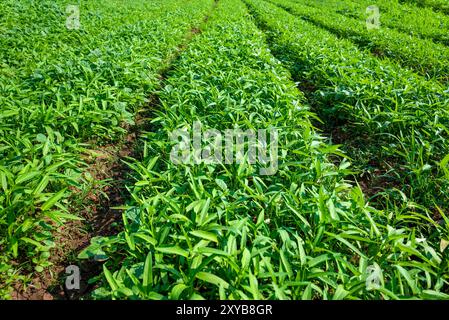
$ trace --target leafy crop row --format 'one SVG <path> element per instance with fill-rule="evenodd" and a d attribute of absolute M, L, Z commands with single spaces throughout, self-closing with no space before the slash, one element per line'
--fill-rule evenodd
<path fill-rule="evenodd" d="M 264 2 L 264 5 L 277 12 L 276 18 L 261 12 L 259 19 L 266 23 L 274 40 L 275 51 L 286 61 L 299 81 L 311 83 L 314 88 L 311 98 L 318 106 L 320 114 L 332 125 L 332 121 L 340 121 L 345 118 L 353 122 L 354 131 L 377 143 L 371 149 L 365 148 L 366 153 L 358 157 L 356 162 L 369 161 L 371 157 L 396 163 L 391 178 L 413 199 L 431 209 L 436 205 L 446 206 L 448 202 L 446 167 L 439 166 L 448 153 L 447 137 L 448 131 L 448 114 L 447 105 L 449 97 L 443 86 L 435 82 L 425 80 L 421 77 L 387 60 L 381 61 L 361 51 L 347 40 L 337 38 L 328 32 L 289 14 L 283 10 Z M 282 22 L 272 22 L 282 18 Z M 399 173 L 398 177 L 392 176 Z"/>
<path fill-rule="evenodd" d="M 392 167 L 385 176 L 396 181 L 393 187 L 382 194 L 381 203 L 392 225 L 402 226 L 404 231 L 414 233 L 420 230 L 424 239 L 437 250 L 436 244 L 447 237 L 449 226 L 437 224 L 433 219 L 432 211 L 440 212 L 443 216 L 447 212 L 448 178 L 448 148 L 447 141 L 448 127 L 447 94 L 439 84 L 427 81 L 387 60 L 381 61 L 359 50 L 349 41 L 337 38 L 328 32 L 298 18 L 267 2 L 258 0 L 246 1 L 261 25 L 267 30 L 274 52 L 285 64 L 289 65 L 297 80 L 311 85 L 314 89 L 309 96 L 319 110 L 327 119 L 327 125 L 332 125 L 332 121 L 341 117 L 351 122 L 353 134 L 363 136 L 365 147 L 361 147 L 362 155 L 356 155 L 355 163 L 375 158 L 378 162 L 389 162 Z M 441 287 L 447 288 L 447 258 L 434 270 L 438 275 Z M 413 265 L 411 273 L 428 272 L 430 265 L 426 262 L 419 266 L 411 261 L 403 263 Z M 379 255 L 387 259 L 388 252 L 378 252 Z M 404 248 L 397 251 L 403 253 L 409 250 Z"/>
<path fill-rule="evenodd" d="M 320 7 L 326 10 L 331 10 L 349 17 L 355 18 L 364 21 L 368 16 L 366 12 L 367 7 L 374 5 L 378 6 L 380 10 L 380 17 L 381 25 L 390 28 L 399 30 L 411 35 L 425 37 L 444 44 L 449 45 L 449 17 L 441 13 L 437 13 L 428 8 L 421 8 L 413 5 L 401 4 L 396 0 L 378 0 L 374 1 L 364 0 L 360 1 L 346 0 L 341 1 L 337 0 L 322 0 L 320 1 L 305 1 L 306 4 L 316 7 Z"/>
<path fill-rule="evenodd" d="M 449 5 L 447 1 L 445 0 L 398 0 L 400 1 L 398 2 L 415 4 L 421 7 L 427 7 L 431 8 L 437 12 L 442 12 L 446 14 L 449 14 Z"/>
<path fill-rule="evenodd" d="M 398 61 L 405 67 L 409 67 L 426 76 L 445 82 L 448 80 L 447 75 L 449 71 L 449 48 L 441 44 L 435 43 L 432 40 L 424 39 L 383 26 L 378 30 L 367 30 L 365 19 L 356 19 L 328 10 L 326 6 L 315 7 L 297 2 L 278 0 L 272 1 L 278 4 L 292 13 L 316 24 L 338 35 L 349 39 L 356 43 L 361 47 L 370 50 L 376 55 L 384 56 L 392 58 Z"/>
<path fill-rule="evenodd" d="M 126 131 L 123 124 L 132 124 L 136 113 L 159 83 L 158 74 L 192 24 L 198 24 L 211 6 L 212 1 L 183 1 L 188 6 L 179 6 L 179 1 L 96 1 L 84 2 L 80 9 L 81 29 L 69 31 L 66 27 L 66 1 L 52 1 L 4 0 L 0 4 L 0 160 L 0 282 L 6 285 L 14 271 L 10 265 L 10 259 L 16 259 L 27 272 L 32 265 L 39 271 L 48 264 L 49 251 L 54 245 L 52 231 L 54 225 L 69 219 L 78 219 L 78 206 L 71 215 L 68 197 L 82 196 L 92 181 L 83 173 L 86 169 L 81 155 L 98 146 L 119 139 Z"/>

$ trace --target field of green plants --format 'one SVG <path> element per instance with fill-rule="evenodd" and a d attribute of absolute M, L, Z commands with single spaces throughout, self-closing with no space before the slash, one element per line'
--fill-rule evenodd
<path fill-rule="evenodd" d="M 24 297 L 44 274 L 48 279 L 39 290 L 52 294 L 51 288 L 66 285 L 61 267 L 90 263 L 97 266 L 81 276 L 89 279 L 89 289 L 77 296 L 82 299 L 385 299 L 449 299 L 449 7 L 444 0 L 339 0 L 116 0 L 72 2 L 68 0 L 3 0 L 0 5 L 0 297 L 6 299 Z M 203 161 L 173 162 L 174 132 L 187 131 L 195 137 L 195 123 L 201 123 L 201 130 L 255 132 L 274 129 L 277 135 L 257 144 L 276 154 L 275 170 L 267 175 L 265 158 L 252 159 L 250 141 L 243 140 L 242 157 L 219 163 Z M 112 213 L 114 232 L 95 232 L 97 216 Z M 380 25 L 370 29 L 368 19 L 373 5 L 378 7 Z M 80 233 L 87 235 L 90 242 L 65 251 L 65 242 L 77 242 Z M 78 26 L 66 24 L 79 13 Z M 204 136 L 199 146 L 210 145 L 211 139 Z M 121 191 L 119 197 L 109 191 L 115 188 Z M 104 160 L 105 149 L 111 157 Z"/>

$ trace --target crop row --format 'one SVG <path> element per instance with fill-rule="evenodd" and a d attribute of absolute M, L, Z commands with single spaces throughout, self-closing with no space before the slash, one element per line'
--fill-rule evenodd
<path fill-rule="evenodd" d="M 78 197 L 82 198 L 94 182 L 86 173 L 85 158 L 93 158 L 90 149 L 98 149 L 100 145 L 119 140 L 126 131 L 125 124 L 132 125 L 135 115 L 141 106 L 147 102 L 147 97 L 159 84 L 158 74 L 192 25 L 198 24 L 212 5 L 212 1 L 184 1 L 185 6 L 179 6 L 179 1 L 119 1 L 87 2 L 79 7 L 79 29 L 66 29 L 66 1 L 47 1 L 7 0 L 0 3 L 0 33 L 0 140 L 0 283 L 8 284 L 16 270 L 10 267 L 10 259 L 16 259 L 26 274 L 33 265 L 38 272 L 49 265 L 50 250 L 54 245 L 52 231 L 55 225 L 71 219 L 79 219 L 78 213 L 83 206 L 70 210 L 70 202 Z"/>
<path fill-rule="evenodd" d="M 361 155 L 354 154 L 356 163 L 365 159 L 389 163 L 391 171 L 384 173 L 386 177 L 396 181 L 391 189 L 384 192 L 381 203 L 390 220 L 387 224 L 404 227 L 405 232 L 419 232 L 428 245 L 435 247 L 431 251 L 436 252 L 436 243 L 446 236 L 448 226 L 439 226 L 428 213 L 434 210 L 443 212 L 436 204 L 446 208 L 448 191 L 447 176 L 447 137 L 448 129 L 447 94 L 439 84 L 427 81 L 407 70 L 387 61 L 380 61 L 361 51 L 346 39 L 339 39 L 332 34 L 290 14 L 276 6 L 261 0 L 247 0 L 253 13 L 269 35 L 273 51 L 290 69 L 298 82 L 307 84 L 306 88 L 313 88 L 308 95 L 315 108 L 326 118 L 325 125 L 333 126 L 332 120 L 346 121 L 354 137 L 361 136 L 363 141 L 357 148 Z M 425 275 L 432 267 L 424 259 L 421 264 L 414 264 L 408 256 L 402 263 L 411 267 L 409 271 L 419 278 L 418 274 Z M 447 287 L 447 261 L 441 260 L 434 268 L 434 276 L 445 270 L 446 276 L 433 279 L 438 288 Z M 386 250 L 379 253 L 384 261 L 391 259 Z M 397 253 L 404 254 L 408 249 L 402 248 Z M 342 142 L 349 144 L 353 141 Z"/>
<path fill-rule="evenodd" d="M 389 57 L 399 61 L 402 66 L 411 68 L 422 74 L 446 83 L 449 70 L 449 48 L 441 44 L 435 43 L 428 39 L 424 39 L 403 33 L 396 30 L 383 27 L 378 30 L 369 30 L 366 25 L 365 19 L 355 19 L 327 10 L 325 6 L 319 8 L 296 2 L 281 0 L 274 0 L 272 2 L 280 5 L 293 14 L 301 17 L 306 20 L 310 21 L 340 36 L 345 37 L 356 43 L 362 48 L 370 50 L 374 55 Z"/>
<path fill-rule="evenodd" d="M 449 17 L 441 13 L 437 13 L 428 8 L 423 8 L 413 5 L 401 4 L 397 1 L 385 0 L 370 1 L 366 0 L 359 1 L 347 0 L 340 1 L 336 0 L 323 0 L 319 1 L 307 1 L 306 4 L 316 7 L 320 7 L 326 10 L 331 10 L 344 15 L 350 17 L 363 21 L 368 17 L 366 10 L 369 6 L 376 5 L 379 9 L 381 27 L 384 26 L 402 31 L 413 36 L 419 36 L 432 39 L 434 41 L 449 45 Z"/>
<path fill-rule="evenodd" d="M 366 203 L 359 187 L 351 187 L 343 178 L 348 173 L 346 160 L 337 166 L 329 161 L 329 157 L 340 153 L 336 146 L 327 145 L 313 128 L 309 119 L 314 116 L 303 103 L 303 96 L 299 94 L 284 67 L 271 55 L 263 36 L 247 13 L 246 7 L 238 0 L 221 0 L 206 26 L 180 57 L 159 95 L 161 104 L 153 123 L 156 129 L 144 135 L 144 160 L 130 163 L 136 177 L 135 186 L 129 186 L 132 198 L 123 215 L 124 231 L 116 236 L 97 238 L 79 257 L 107 259 L 99 287 L 93 295 L 98 298 L 160 299 L 165 298 L 276 299 L 396 298 L 414 295 L 422 297 L 448 297 L 439 290 L 447 287 L 447 279 L 440 274 L 444 266 L 441 256 L 427 240 L 417 240 L 418 233 L 400 225 L 400 219 L 390 213 L 375 210 Z M 253 130 L 271 128 L 278 129 L 278 171 L 273 175 L 261 175 L 258 169 L 264 165 L 259 160 L 254 166 L 245 161 L 236 164 L 174 163 L 170 156 L 174 142 L 170 138 L 172 132 L 181 129 L 190 131 L 195 121 L 200 121 L 204 129 L 230 129 Z M 294 19 L 263 2 L 247 1 L 267 18 L 279 21 L 278 28 L 284 30 Z M 379 286 L 373 289 L 366 285 L 369 266 L 384 270 L 378 274 Z M 292 28 L 292 33 L 301 29 Z"/>
<path fill-rule="evenodd" d="M 353 123 L 353 131 L 371 139 L 375 144 L 367 154 L 360 155 L 357 159 L 363 161 L 369 153 L 378 163 L 380 159 L 386 159 L 391 163 L 397 162 L 395 168 L 396 173 L 391 172 L 390 180 L 395 181 L 415 200 L 433 210 L 434 204 L 447 206 L 447 186 L 444 169 L 439 164 L 449 152 L 447 141 L 448 112 L 446 107 L 449 97 L 443 86 L 425 79 L 386 60 L 381 61 L 361 51 L 348 41 L 338 39 L 333 35 L 293 16 L 288 15 L 285 19 L 299 31 L 296 36 L 292 35 L 286 27 L 276 30 L 277 25 L 272 25 L 273 34 L 285 34 L 275 48 L 290 64 L 293 72 L 298 79 L 312 84 L 314 88 L 312 99 L 327 122 L 340 121 L 345 117 Z M 393 177 L 397 172 L 401 172 L 401 176 Z M 364 144 L 366 152 L 368 146 Z"/>
<path fill-rule="evenodd" d="M 399 2 L 404 3 L 408 3 L 415 4 L 421 7 L 426 7 L 431 8 L 437 12 L 442 12 L 446 14 L 449 14 L 449 5 L 447 1 L 445 0 L 399 0 Z"/>

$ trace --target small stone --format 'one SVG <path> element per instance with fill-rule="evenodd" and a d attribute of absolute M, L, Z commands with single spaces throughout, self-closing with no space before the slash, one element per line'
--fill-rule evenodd
<path fill-rule="evenodd" d="M 46 292 L 45 294 L 44 292 L 43 299 L 44 300 L 53 300 L 53 296 L 50 294 Z"/>

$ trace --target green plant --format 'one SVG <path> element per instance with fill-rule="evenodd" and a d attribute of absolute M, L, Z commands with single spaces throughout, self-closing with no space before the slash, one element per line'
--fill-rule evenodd
<path fill-rule="evenodd" d="M 185 1 L 189 5 L 181 8 L 178 1 L 149 1 L 136 0 L 131 3 L 121 1 L 84 2 L 80 5 L 81 25 L 80 30 L 70 30 L 65 27 L 67 0 L 54 1 L 6 0 L 0 3 L 0 126 L 0 224 L 1 283 L 9 281 L 10 261 L 17 260 L 25 274 L 40 271 L 49 264 L 47 260 L 53 245 L 53 227 L 70 219 L 80 219 L 77 215 L 83 204 L 78 201 L 91 183 L 83 178 L 87 165 L 81 158 L 87 149 L 98 149 L 103 144 L 119 141 L 127 131 L 125 127 L 133 124 L 136 111 L 148 102 L 147 96 L 159 86 L 159 75 L 189 29 L 200 21 L 211 6 L 212 1 Z"/>
<path fill-rule="evenodd" d="M 396 0 L 378 0 L 374 2 L 367 0 L 356 1 L 348 0 L 324 0 L 320 1 L 308 1 L 302 2 L 308 5 L 328 11 L 335 12 L 360 21 L 365 21 L 368 17 L 366 10 L 368 6 L 375 5 L 379 8 L 381 27 L 385 27 L 399 30 L 405 33 L 402 37 L 406 38 L 406 33 L 415 37 L 428 38 L 446 45 L 449 45 L 449 17 L 442 13 L 438 13 L 428 8 L 421 8 L 411 4 L 402 4 Z"/>
<path fill-rule="evenodd" d="M 404 67 L 408 67 L 425 76 L 431 79 L 435 79 L 445 84 L 448 80 L 446 75 L 449 68 L 449 48 L 442 44 L 436 43 L 429 39 L 424 39 L 414 35 L 401 32 L 383 25 L 379 30 L 369 30 L 366 26 L 366 20 L 360 17 L 353 18 L 334 12 L 328 6 L 308 5 L 309 2 L 304 3 L 294 2 L 290 0 L 273 0 L 272 2 L 277 4 L 303 19 L 311 22 L 334 33 L 339 36 L 346 38 L 357 44 L 363 50 L 370 50 L 374 55 L 382 57 L 388 57 L 397 61 Z"/>

